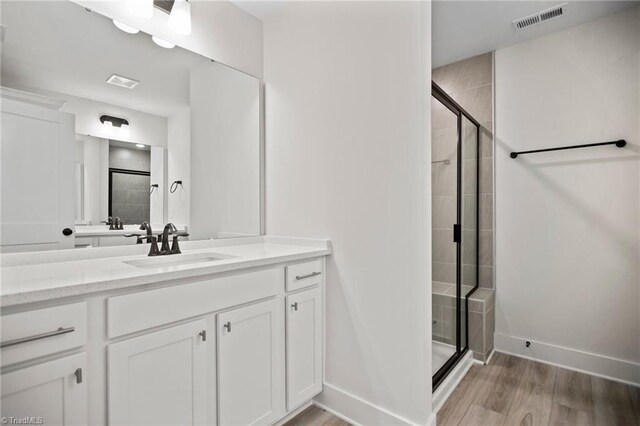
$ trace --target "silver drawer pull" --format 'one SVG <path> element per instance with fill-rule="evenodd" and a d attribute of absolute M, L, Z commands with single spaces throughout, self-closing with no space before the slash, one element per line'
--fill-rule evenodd
<path fill-rule="evenodd" d="M 66 328 L 60 327 L 56 331 L 48 332 L 32 336 L 21 338 L 0 343 L 0 348 L 3 348 L 16 345 L 38 340 L 60 335 L 76 331 L 74 327 L 70 327 Z"/>
<path fill-rule="evenodd" d="M 313 277 L 320 275 L 321 275 L 321 272 L 313 272 L 311 273 L 306 275 L 298 276 L 294 277 L 297 279 L 295 280 L 300 280 Z"/>

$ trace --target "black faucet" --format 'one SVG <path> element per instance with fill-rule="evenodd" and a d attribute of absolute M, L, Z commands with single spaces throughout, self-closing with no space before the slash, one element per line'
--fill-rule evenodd
<path fill-rule="evenodd" d="M 169 223 L 163 228 L 162 239 L 162 246 L 160 250 L 160 254 L 172 254 L 172 250 L 170 249 L 169 242 L 169 235 L 172 234 L 177 233 L 177 229 L 173 223 Z"/>
<path fill-rule="evenodd" d="M 143 240 L 149 241 L 151 246 L 148 256 L 168 255 L 181 253 L 178 242 L 178 238 L 187 236 L 190 234 L 182 232 L 180 234 L 174 224 L 169 223 L 164 227 L 163 232 L 158 237 L 154 236 L 151 230 L 151 227 L 146 221 L 141 224 L 140 229 L 142 230 L 146 230 L 146 236 L 139 234 L 125 234 L 125 237 L 137 237 L 137 244 L 141 244 Z M 169 245 L 169 235 L 173 235 L 172 242 L 171 248 Z M 160 251 L 158 248 L 158 240 L 161 239 L 162 245 Z"/>

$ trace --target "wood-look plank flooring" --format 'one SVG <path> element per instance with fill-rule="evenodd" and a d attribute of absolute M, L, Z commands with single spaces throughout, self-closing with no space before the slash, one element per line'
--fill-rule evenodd
<path fill-rule="evenodd" d="M 312 405 L 287 422 L 284 426 L 349 426 L 349 423 L 316 406 Z"/>
<path fill-rule="evenodd" d="M 489 365 L 473 365 L 469 371 L 438 413 L 437 426 L 462 425 L 553 425 L 640 426 L 640 389 L 635 387 L 537 362 L 499 353 L 495 353 Z"/>
<path fill-rule="evenodd" d="M 529 426 L 547 425 L 596 426 L 640 426 L 640 388 L 635 387 L 541 363 L 496 352 L 488 366 L 474 364 L 438 413 L 437 426 L 465 425 L 482 426 L 508 425 Z M 286 423 L 285 426 L 350 426 L 347 422 L 315 406 L 311 406 Z"/>

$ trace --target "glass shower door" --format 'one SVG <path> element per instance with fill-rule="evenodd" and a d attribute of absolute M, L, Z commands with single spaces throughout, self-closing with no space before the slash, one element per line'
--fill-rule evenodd
<path fill-rule="evenodd" d="M 469 329 L 468 298 L 478 286 L 478 227 L 479 150 L 480 124 L 438 86 L 433 82 L 432 89 L 432 281 L 432 372 L 434 390 L 469 350 Z"/>
<path fill-rule="evenodd" d="M 458 223 L 457 200 L 458 184 L 458 162 L 459 116 L 438 99 L 432 96 L 432 248 L 433 252 L 432 265 L 433 274 L 432 291 L 432 375 L 436 374 L 458 352 L 457 345 L 458 316 L 456 303 L 457 261 L 457 246 L 452 237 L 454 224 Z"/>

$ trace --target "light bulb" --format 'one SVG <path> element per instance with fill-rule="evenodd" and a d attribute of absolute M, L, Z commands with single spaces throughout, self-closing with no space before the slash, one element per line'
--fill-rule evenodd
<path fill-rule="evenodd" d="M 128 0 L 128 7 L 130 12 L 135 16 L 141 18 L 148 19 L 152 18 L 153 14 L 153 0 Z"/>
<path fill-rule="evenodd" d="M 123 23 L 114 19 L 113 18 L 113 22 L 116 27 L 125 32 L 131 34 L 137 34 L 140 30 L 136 28 Z"/>
<path fill-rule="evenodd" d="M 157 44 L 158 46 L 169 49 L 175 47 L 175 44 L 167 41 L 156 36 L 152 36 L 152 38 L 153 42 Z"/>
<path fill-rule="evenodd" d="M 191 34 L 191 4 L 186 0 L 175 0 L 169 17 L 168 24 L 169 28 L 175 32 L 182 35 L 187 35 Z"/>
<path fill-rule="evenodd" d="M 130 134 L 129 125 L 123 123 L 120 127 L 120 136 L 125 137 L 129 137 Z"/>

